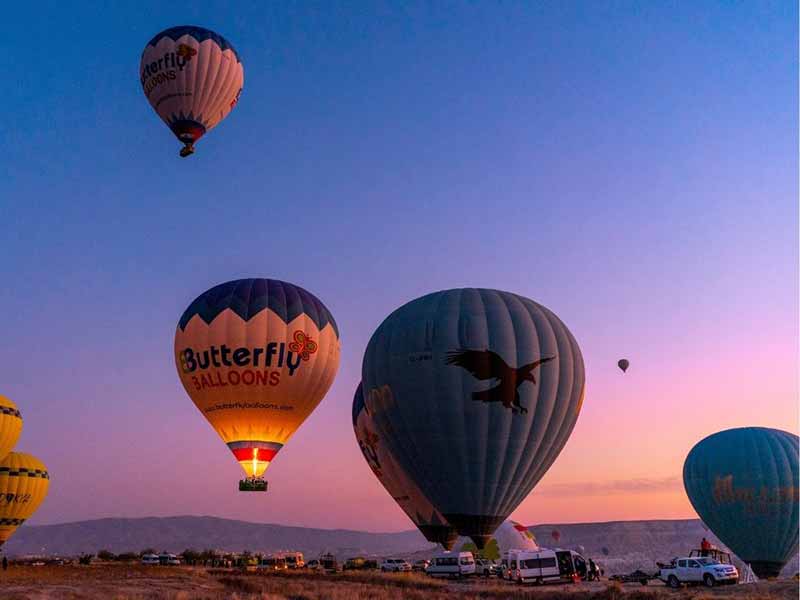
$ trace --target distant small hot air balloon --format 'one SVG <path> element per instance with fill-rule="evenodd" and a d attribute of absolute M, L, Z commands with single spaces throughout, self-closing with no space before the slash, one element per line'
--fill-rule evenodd
<path fill-rule="evenodd" d="M 560 540 L 561 534 L 558 530 L 553 530 L 551 533 L 551 537 L 557 542 L 561 541 Z"/>
<path fill-rule="evenodd" d="M 601 553 L 602 551 L 603 555 L 607 556 L 611 553 L 610 552 L 609 548 L 604 546 L 604 547 L 601 548 Z"/>
<path fill-rule="evenodd" d="M 331 314 L 318 298 L 302 288 L 286 282 L 266 279 L 244 279 L 227 282 L 209 289 L 194 300 L 180 318 L 175 334 L 174 348 L 177 371 L 186 392 L 228 447 L 248 477 L 239 483 L 241 491 L 265 491 L 266 483 L 261 477 L 276 455 L 321 401 L 334 380 L 339 364 L 340 348 L 338 328 Z"/>
<path fill-rule="evenodd" d="M 684 463 L 683 478 L 687 495 L 698 514 L 711 531 L 761 578 L 776 577 L 788 560 L 797 554 L 800 490 L 798 455 L 799 441 L 798 436 L 781 430 L 758 427 L 748 427 L 722 431 L 709 436 L 697 443 L 689 453 Z"/>
<path fill-rule="evenodd" d="M 21 415 L 15 404 L 7 397 L 0 395 L 0 459 L 6 456 L 14 447 L 18 440 L 22 430 L 23 423 Z"/>
<path fill-rule="evenodd" d="M 194 26 L 178 26 L 163 31 L 150 40 L 142 54 L 140 68 L 140 81 L 147 99 L 160 118 L 167 124 L 173 133 L 185 145 L 179 153 L 183 157 L 193 154 L 196 141 L 223 120 L 237 103 L 243 87 L 243 66 L 233 46 L 222 36 L 205 28 Z"/>
<path fill-rule="evenodd" d="M 38 459 L 32 455 L 16 452 L 10 452 L 4 459 L 0 460 L 0 547 L 4 544 L 24 521 L 32 516 L 46 497 L 49 485 L 49 474 L 44 464 Z"/>
<path fill-rule="evenodd" d="M 624 372 L 626 372 L 630 364 L 628 359 L 620 359 L 618 362 L 618 367 Z"/>

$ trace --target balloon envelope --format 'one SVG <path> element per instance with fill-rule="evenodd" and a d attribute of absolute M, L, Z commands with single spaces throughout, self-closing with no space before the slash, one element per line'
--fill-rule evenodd
<path fill-rule="evenodd" d="M 505 521 L 498 527 L 493 536 L 497 543 L 500 553 L 513 549 L 515 550 L 538 551 L 539 546 L 533 534 L 527 527 L 509 519 Z"/>
<path fill-rule="evenodd" d="M 182 157 L 192 153 L 195 142 L 224 119 L 237 103 L 243 86 L 243 66 L 233 46 L 222 36 L 205 28 L 194 26 L 178 26 L 163 31 L 152 38 L 143 51 L 140 66 L 140 80 L 147 99 L 160 118 L 164 121 L 178 139 L 185 144 Z"/>
<path fill-rule="evenodd" d="M 776 577 L 783 566 L 798 551 L 798 436 L 781 430 L 755 427 L 726 430 L 712 435 L 696 444 L 686 458 L 683 471 L 684 486 L 693 506 L 705 524 L 760 577 Z"/>
<path fill-rule="evenodd" d="M 14 402 L 0 394 L 0 459 L 6 456 L 15 446 L 18 440 L 22 430 L 23 422 L 20 412 Z"/>
<path fill-rule="evenodd" d="M 24 521 L 32 516 L 46 497 L 49 486 L 49 474 L 44 464 L 38 459 L 32 455 L 16 452 L 10 452 L 4 459 L 0 460 L 0 547 L 4 544 Z"/>
<path fill-rule="evenodd" d="M 584 365 L 578 345 L 566 327 L 551 311 L 529 299 L 506 292 L 483 289 L 459 289 L 433 293 L 410 302 L 392 313 L 371 336 L 361 369 L 365 400 L 377 431 L 399 464 L 460 535 L 470 536 L 479 548 L 535 486 L 562 450 L 577 420 L 584 394 Z"/>
<path fill-rule="evenodd" d="M 627 359 L 622 359 L 618 361 L 618 367 L 624 372 L 626 372 L 628 368 L 630 363 Z"/>
<path fill-rule="evenodd" d="M 375 428 L 364 401 L 361 383 L 354 396 L 352 411 L 353 426 L 357 441 L 365 459 L 376 477 L 396 502 L 422 533 L 429 542 L 441 544 L 447 550 L 451 550 L 458 537 L 458 533 L 433 506 L 392 456 L 383 440 L 375 432 Z"/>
<path fill-rule="evenodd" d="M 277 453 L 321 401 L 332 383 L 338 369 L 340 350 L 338 329 L 330 313 L 320 300 L 302 288 L 282 281 L 265 279 L 242 279 L 215 286 L 195 299 L 182 315 L 176 328 L 174 348 L 177 371 L 184 388 L 197 407 L 227 445 L 249 477 L 260 477 Z"/>

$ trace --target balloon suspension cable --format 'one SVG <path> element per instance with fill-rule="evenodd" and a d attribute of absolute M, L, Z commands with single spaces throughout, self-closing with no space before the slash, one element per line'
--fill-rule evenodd
<path fill-rule="evenodd" d="M 184 147 L 180 150 L 180 153 L 179 153 L 181 157 L 187 157 L 194 153 L 194 148 L 192 143 L 190 142 L 186 142 Z"/>

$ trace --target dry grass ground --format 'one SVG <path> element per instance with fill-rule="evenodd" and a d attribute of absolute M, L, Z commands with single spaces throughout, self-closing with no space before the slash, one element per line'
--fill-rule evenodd
<path fill-rule="evenodd" d="M 269 574 L 216 569 L 144 567 L 136 565 L 92 565 L 94 566 L 12 567 L 6 572 L 0 572 L 0 599 L 133 600 L 191 600 L 196 599 L 219 600 L 382 600 L 397 599 L 420 600 L 584 600 L 726 600 L 794 600 L 798 598 L 797 581 L 788 580 L 707 590 L 702 588 L 673 591 L 659 585 L 645 587 L 638 585 L 621 586 L 605 582 L 579 585 L 520 586 L 496 580 L 473 579 L 466 581 L 434 580 L 418 574 L 344 573 L 329 575 L 305 572 L 292 572 Z"/>

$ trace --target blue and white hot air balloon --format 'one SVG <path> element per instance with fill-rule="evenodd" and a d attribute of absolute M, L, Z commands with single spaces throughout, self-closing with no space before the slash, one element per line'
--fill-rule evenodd
<path fill-rule="evenodd" d="M 228 115 L 237 103 L 243 87 L 243 66 L 235 49 L 223 36 L 204 28 L 195 26 L 177 26 L 163 31 L 150 40 L 142 54 L 140 68 L 140 80 L 146 97 L 158 115 L 184 145 L 179 154 L 184 157 L 193 154 L 196 141 L 213 128 Z"/>
<path fill-rule="evenodd" d="M 370 339 L 361 369 L 365 402 L 377 434 L 401 468 L 460 535 L 471 537 L 480 549 L 547 471 L 564 446 L 576 422 L 584 396 L 584 364 L 575 338 L 553 312 L 529 299 L 511 293 L 487 289 L 454 289 L 431 294 L 407 303 L 387 317 Z"/>
<path fill-rule="evenodd" d="M 684 486 L 692 504 L 704 523 L 715 533 L 718 538 L 751 567 L 758 577 L 777 577 L 784 564 L 798 552 L 798 499 L 800 492 L 798 477 L 798 436 L 781 430 L 758 427 L 749 427 L 722 431 L 705 438 L 694 446 L 685 460 L 683 471 Z"/>

